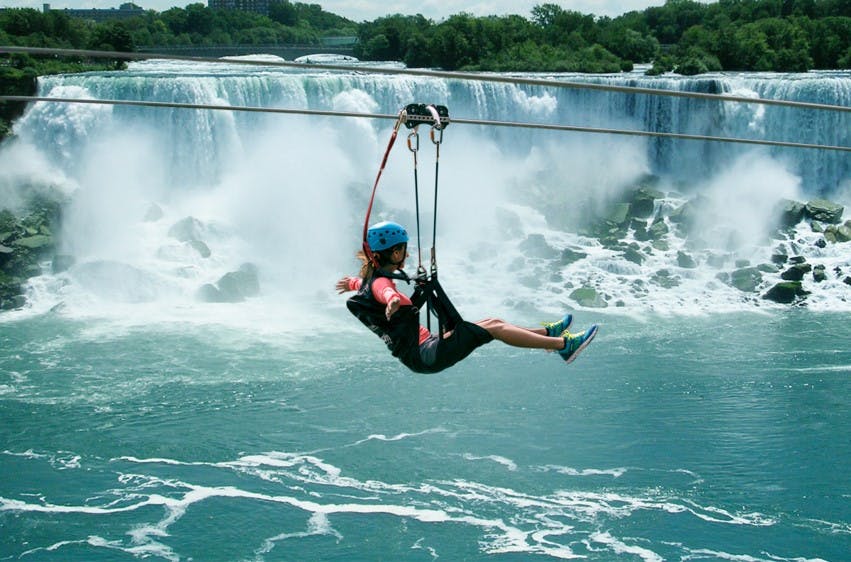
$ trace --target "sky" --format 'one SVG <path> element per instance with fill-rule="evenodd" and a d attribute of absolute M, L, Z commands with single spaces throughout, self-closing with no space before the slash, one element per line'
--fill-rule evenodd
<path fill-rule="evenodd" d="M 664 4 L 664 0 L 395 0 L 391 2 L 384 0 L 296 0 L 301 2 L 321 5 L 325 10 L 356 21 L 369 21 L 392 13 L 415 14 L 419 13 L 436 21 L 461 12 L 466 12 L 476 16 L 515 14 L 530 17 L 532 7 L 540 4 L 551 3 L 559 5 L 565 9 L 600 16 L 616 16 L 631 11 Z M 41 10 L 43 3 L 49 3 L 52 8 L 116 8 L 122 3 L 130 0 L 0 0 L 0 7 L 29 7 Z M 175 6 L 184 7 L 193 2 L 189 0 L 134 0 L 134 3 L 145 9 L 151 9 L 161 12 Z"/>

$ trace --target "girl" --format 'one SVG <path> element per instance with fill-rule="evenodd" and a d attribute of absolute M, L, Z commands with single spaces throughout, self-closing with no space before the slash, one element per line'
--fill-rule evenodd
<path fill-rule="evenodd" d="M 413 371 L 421 373 L 435 373 L 451 366 L 468 356 L 474 349 L 495 339 L 515 347 L 534 348 L 557 351 L 566 363 L 571 363 L 596 335 L 598 328 L 594 324 L 582 334 L 572 334 L 568 331 L 573 315 L 567 314 L 559 321 L 547 324 L 538 329 L 521 328 L 499 319 L 490 318 L 473 323 L 462 320 L 441 338 L 432 334 L 419 323 L 419 312 L 408 297 L 396 289 L 392 276 L 403 269 L 407 253 L 408 235 L 403 226 L 386 220 L 368 228 L 367 242 L 378 262 L 377 269 L 362 251 L 357 254 L 363 261 L 359 277 L 345 276 L 336 283 L 337 292 L 358 291 L 347 302 L 348 309 L 384 341 L 393 355 Z"/>

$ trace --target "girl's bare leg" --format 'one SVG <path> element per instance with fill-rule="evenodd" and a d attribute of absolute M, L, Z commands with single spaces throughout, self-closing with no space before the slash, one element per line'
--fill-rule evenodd
<path fill-rule="evenodd" d="M 475 323 L 488 331 L 494 338 L 507 344 L 516 347 L 556 350 L 564 349 L 565 342 L 563 337 L 547 337 L 545 328 L 535 329 L 522 328 L 511 324 L 500 319 L 488 318 Z"/>

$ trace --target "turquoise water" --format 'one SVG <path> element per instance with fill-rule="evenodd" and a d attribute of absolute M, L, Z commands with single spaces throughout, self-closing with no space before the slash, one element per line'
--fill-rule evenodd
<path fill-rule="evenodd" d="M 580 312 L 576 325 L 600 321 L 600 336 L 578 361 L 566 367 L 553 355 L 490 344 L 452 370 L 433 376 L 411 375 L 389 356 L 378 339 L 357 327 L 341 307 L 335 314 L 346 329 L 333 335 L 319 328 L 278 339 L 219 324 L 187 325 L 175 322 L 129 327 L 92 319 L 75 320 L 51 314 L 3 321 L 0 330 L 0 560 L 80 561 L 115 560 L 506 560 L 552 559 L 627 560 L 844 561 L 851 551 L 851 438 L 851 404 L 851 323 L 846 315 L 805 311 L 633 319 Z"/>

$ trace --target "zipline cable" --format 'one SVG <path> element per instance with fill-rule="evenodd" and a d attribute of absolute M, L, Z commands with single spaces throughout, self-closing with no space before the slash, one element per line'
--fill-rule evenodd
<path fill-rule="evenodd" d="M 136 53 L 90 50 L 8 46 L 0 46 L 0 54 L 8 53 L 13 54 L 52 55 L 129 60 L 139 60 L 158 59 L 193 62 L 237 64 L 256 66 L 295 68 L 305 70 L 322 70 L 426 77 L 548 87 L 592 90 L 623 93 L 700 99 L 821 110 L 851 112 L 851 107 L 807 102 L 753 98 L 732 95 L 677 91 L 638 87 L 531 78 L 484 73 L 455 72 L 421 69 L 410 69 L 313 63 L 301 63 L 286 61 L 267 61 L 244 59 L 228 59 L 147 53 Z"/>
<path fill-rule="evenodd" d="M 737 143 L 741 144 L 791 148 L 815 149 L 846 152 L 851 152 L 851 147 L 729 137 L 724 137 L 677 133 L 631 130 L 551 124 L 469 119 L 452 117 L 451 123 L 462 124 L 586 133 L 652 137 L 685 140 Z M 133 100 L 115 100 L 28 96 L 0 96 L 0 101 L 66 103 L 71 103 L 168 108 L 284 114 L 398 120 L 398 115 L 320 110 L 273 108 L 203 104 L 195 104 Z"/>

